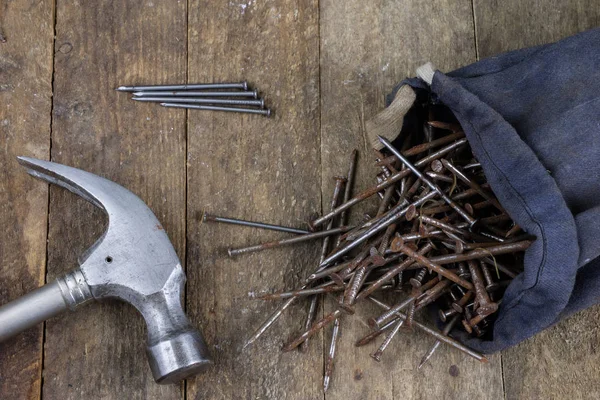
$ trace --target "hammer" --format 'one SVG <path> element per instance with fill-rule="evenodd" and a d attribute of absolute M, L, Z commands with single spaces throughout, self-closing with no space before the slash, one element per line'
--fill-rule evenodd
<path fill-rule="evenodd" d="M 55 163 L 26 157 L 18 157 L 19 162 L 33 176 L 68 189 L 101 209 L 108 217 L 108 227 L 102 237 L 79 258 L 79 267 L 49 283 L 11 302 L 0 307 L 0 342 L 66 310 L 74 311 L 77 307 L 91 300 L 118 299 L 133 305 L 142 315 L 147 325 L 147 353 L 151 370 L 155 381 L 160 384 L 175 383 L 201 372 L 213 363 L 201 333 L 192 326 L 183 310 L 181 300 L 186 278 L 179 259 L 168 237 L 154 214 L 142 200 L 124 187 L 106 179 L 85 171 Z"/>

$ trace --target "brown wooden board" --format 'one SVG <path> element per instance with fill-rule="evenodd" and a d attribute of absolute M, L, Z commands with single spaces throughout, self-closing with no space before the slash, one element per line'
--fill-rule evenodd
<path fill-rule="evenodd" d="M 3 227 L 0 231 L 0 305 L 12 300 L 44 284 L 46 261 L 47 210 L 48 194 L 47 186 L 30 177 L 17 162 L 16 157 L 22 155 L 47 159 L 49 154 L 52 81 L 53 25 L 53 1 L 44 1 L 33 4 L 26 1 L 0 2 L 0 99 L 0 223 Z M 0 397 L 7 399 L 39 399 L 41 386 L 43 326 L 40 325 L 0 344 Z"/>
<path fill-rule="evenodd" d="M 185 235 L 185 115 L 150 104 L 140 104 L 129 100 L 130 95 L 113 90 L 120 85 L 186 81 L 186 2 L 157 1 L 140 3 L 131 2 L 95 1 L 91 2 L 59 2 L 57 10 L 53 116 L 52 160 L 92 172 L 121 184 L 140 196 L 156 214 L 184 263 Z M 142 318 L 133 308 L 121 303 L 109 302 L 86 305 L 73 314 L 65 315 L 47 322 L 44 365 L 43 399 L 76 399 L 91 398 L 114 399 L 179 399 L 183 397 L 182 386 L 162 386 L 154 384 L 145 353 L 146 330 Z M 48 280 L 77 266 L 77 257 L 101 235 L 106 222 L 100 212 L 82 199 L 54 185 L 50 191 L 50 211 L 48 255 Z"/>
<path fill-rule="evenodd" d="M 342 2 L 333 0 L 189 2 L 182 1 L 114 2 L 59 2 L 55 19 L 54 2 L 0 1 L 0 165 L 3 177 L 0 188 L 0 290 L 0 305 L 77 266 L 77 258 L 102 232 L 106 222 L 100 212 L 72 194 L 29 177 L 14 159 L 22 154 L 80 167 L 125 185 L 149 204 L 167 231 L 188 273 L 187 306 L 193 323 L 203 329 L 217 365 L 210 371 L 179 386 L 159 386 L 154 383 L 145 356 L 145 326 L 133 308 L 117 303 L 90 304 L 75 313 L 48 320 L 45 336 L 42 325 L 0 345 L 0 399 L 148 399 L 270 398 L 274 399 L 507 398 L 598 398 L 600 393 L 597 377 L 598 307 L 582 312 L 482 365 L 442 346 L 427 366 L 417 372 L 416 365 L 433 340 L 421 334 L 401 332 L 378 364 L 368 356 L 381 341 L 357 350 L 353 342 L 368 331 L 364 319 L 379 311 L 369 306 L 359 307 L 355 316 L 344 316 L 332 386 L 325 396 L 321 391 L 324 355 L 329 344 L 330 329 L 312 339 L 308 354 L 280 353 L 281 344 L 302 329 L 307 304 L 295 304 L 257 343 L 243 350 L 241 345 L 279 304 L 248 299 L 248 293 L 295 287 L 316 264 L 320 242 L 267 251 L 230 260 L 225 249 L 291 235 L 200 222 L 202 209 L 223 215 L 303 227 L 310 214 L 328 207 L 334 176 L 346 174 L 349 153 L 356 147 L 361 151 L 357 188 L 373 185 L 376 168 L 362 128 L 366 120 L 384 107 L 383 98 L 400 79 L 414 75 L 416 67 L 429 60 L 445 72 L 499 52 L 553 41 L 600 24 L 600 10 L 594 0 L 489 2 L 480 0 Z M 119 85 L 246 80 L 259 89 L 276 112 L 271 119 L 257 116 L 163 109 L 154 104 L 139 104 L 112 89 Z M 358 207 L 352 215 L 354 222 L 378 203 L 372 200 Z M 451 365 L 458 366 L 458 378 L 449 375 Z M 330 299 L 322 311 L 333 309 Z"/>
<path fill-rule="evenodd" d="M 596 398 L 600 396 L 598 343 L 600 338 L 597 325 L 600 315 L 600 309 L 595 306 L 566 320 L 502 354 L 506 399 L 545 398 Z M 516 1 L 491 2 L 477 0 L 474 4 L 478 48 L 481 58 L 510 50 L 553 42 L 581 31 L 597 27 L 600 23 L 600 9 L 596 1 Z"/>
<path fill-rule="evenodd" d="M 309 354 L 300 354 L 296 351 L 282 354 L 279 349 L 289 336 L 299 331 L 304 321 L 305 307 L 292 307 L 253 345 L 242 350 L 243 344 L 280 303 L 249 299 L 249 293 L 295 287 L 317 262 L 318 242 L 229 258 L 225 249 L 291 236 L 289 234 L 200 222 L 202 210 L 225 216 L 303 227 L 311 212 L 320 211 L 320 193 L 318 23 L 319 17 L 317 1 L 303 0 L 292 2 L 281 0 L 262 2 L 250 0 L 189 2 L 189 81 L 235 81 L 247 79 L 253 88 L 257 88 L 276 113 L 273 117 L 194 111 L 188 112 L 188 187 L 187 210 L 188 232 L 188 309 L 194 320 L 200 322 L 217 363 L 212 370 L 188 382 L 188 399 L 263 399 L 316 399 L 322 396 L 319 385 L 323 364 L 320 341 L 315 339 Z"/>
<path fill-rule="evenodd" d="M 401 80 L 415 75 L 415 68 L 431 60 L 440 70 L 447 71 L 475 61 L 475 52 L 471 3 L 466 1 L 423 2 L 419 1 L 397 2 L 321 1 L 321 119 L 323 178 L 323 193 L 331 193 L 333 183 L 332 176 L 346 173 L 350 149 L 359 148 L 361 157 L 357 186 L 364 189 L 375 184 L 374 155 L 365 136 L 363 128 L 364 122 L 383 109 L 385 95 Z M 354 342 L 369 332 L 365 319 L 378 314 L 382 311 L 370 307 L 360 307 L 355 316 L 344 317 L 341 328 L 342 332 L 331 389 L 326 394 L 327 399 L 460 398 L 487 398 L 498 399 L 503 397 L 500 357 L 492 357 L 489 364 L 482 365 L 443 345 L 421 372 L 416 369 L 420 359 L 434 341 L 421 333 L 400 332 L 385 352 L 379 364 L 368 356 L 377 349 L 384 337 L 365 347 L 355 348 Z M 374 211 L 378 201 L 372 201 L 355 210 Z M 458 366 L 459 377 L 451 377 L 448 369 L 453 365 Z M 354 221 L 360 219 L 360 212 L 353 212 Z M 329 302 L 325 312 L 330 310 L 334 302 Z M 326 348 L 330 344 L 327 334 Z M 324 195 L 324 204 L 329 202 Z"/>

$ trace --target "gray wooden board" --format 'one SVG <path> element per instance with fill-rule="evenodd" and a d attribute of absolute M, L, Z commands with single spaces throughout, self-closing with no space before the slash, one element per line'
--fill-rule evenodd
<path fill-rule="evenodd" d="M 311 212 L 320 211 L 320 203 L 318 9 L 316 1 L 302 0 L 295 2 L 274 0 L 267 2 L 252 1 L 238 2 L 189 2 L 189 81 L 232 81 L 246 79 L 265 96 L 267 104 L 274 108 L 275 115 L 269 119 L 262 116 L 188 111 L 188 197 L 187 201 L 188 245 L 188 308 L 194 319 L 201 322 L 208 341 L 212 345 L 216 364 L 213 369 L 189 382 L 187 393 L 189 399 L 215 399 L 230 398 L 253 399 L 313 399 L 321 397 L 319 384 L 323 361 L 318 340 L 308 354 L 280 353 L 282 343 L 301 328 L 305 313 L 305 306 L 293 306 L 263 337 L 242 351 L 241 346 L 279 304 L 249 299 L 248 293 L 296 287 L 317 261 L 317 242 L 240 256 L 234 259 L 228 258 L 226 249 L 290 236 L 286 234 L 233 226 L 199 223 L 203 209 L 221 215 L 302 227 Z"/>
<path fill-rule="evenodd" d="M 54 80 L 52 160 L 96 173 L 125 186 L 143 199 L 156 214 L 184 262 L 185 234 L 185 115 L 153 104 L 140 104 L 129 100 L 130 95 L 113 90 L 119 85 L 185 81 L 186 74 L 186 4 L 181 2 L 146 2 L 140 5 L 132 2 L 97 1 L 93 2 L 58 2 L 56 28 L 56 46 Z M 133 307 L 117 302 L 88 304 L 74 313 L 58 317 L 47 322 L 44 365 L 43 399 L 74 399 L 91 398 L 114 399 L 181 399 L 183 386 L 161 386 L 154 383 L 145 354 L 146 331 L 143 320 Z M 83 200 L 54 185 L 50 191 L 50 212 L 48 254 L 48 280 L 77 266 L 77 257 L 102 234 L 106 222 L 102 213 Z"/>
<path fill-rule="evenodd" d="M 199 222 L 202 211 L 301 227 L 310 214 L 328 206 L 334 175 L 345 174 L 351 149 L 361 151 L 357 187 L 371 186 L 376 171 L 362 128 L 365 121 L 383 107 L 383 96 L 398 82 L 428 60 L 444 72 L 499 52 L 553 41 L 598 25 L 600 11 L 595 1 L 515 1 L 497 2 L 457 0 L 425 3 L 411 0 L 364 2 L 249 0 L 222 2 L 151 1 L 138 4 L 59 2 L 55 17 L 52 2 L 30 3 L 19 0 L 0 3 L 0 32 L 8 41 L 0 44 L 0 130 L 3 139 L 0 154 L 5 178 L 0 185 L 0 222 L 9 228 L 0 233 L 1 304 L 45 283 L 46 235 L 48 231 L 48 281 L 76 266 L 76 258 L 101 234 L 105 222 L 100 212 L 68 192 L 52 186 L 49 204 L 47 185 L 27 176 L 13 159 L 18 154 L 47 158 L 95 172 L 130 188 L 151 206 L 169 235 L 188 272 L 187 308 L 193 322 L 203 329 L 217 363 L 214 369 L 179 386 L 157 386 L 152 380 L 145 354 L 145 327 L 137 312 L 119 303 L 90 304 L 74 314 L 48 320 L 42 358 L 42 325 L 0 346 L 0 397 L 22 399 L 53 398 L 261 398 L 322 399 L 323 355 L 329 343 L 329 328 L 313 340 L 308 354 L 278 352 L 283 342 L 302 329 L 307 304 L 295 304 L 259 341 L 243 351 L 241 345 L 278 304 L 248 299 L 248 293 L 295 287 L 316 264 L 319 242 L 229 259 L 225 248 L 248 245 L 289 235 Z M 420 373 L 415 366 L 433 340 L 419 333 L 400 333 L 378 364 L 368 356 L 380 342 L 357 350 L 353 342 L 368 330 L 363 321 L 378 311 L 365 304 L 354 316 L 344 317 L 333 382 L 326 398 L 471 398 L 598 397 L 597 307 L 578 314 L 521 345 L 491 358 L 488 365 L 479 364 L 443 346 Z M 153 104 L 137 104 L 111 89 L 122 84 L 184 82 L 248 79 L 275 109 L 275 118 L 163 109 Z M 353 221 L 378 205 L 372 200 L 354 210 Z M 459 377 L 448 375 L 451 364 L 459 367 Z M 322 312 L 332 310 L 330 300 Z"/>
<path fill-rule="evenodd" d="M 24 155 L 46 159 L 49 155 L 53 38 L 53 5 L 51 1 L 43 1 L 33 5 L 26 1 L 0 2 L 0 34 L 5 37 L 6 42 L 0 42 L 0 166 L 1 170 L 0 191 L 0 223 L 4 227 L 0 231 L 0 304 L 6 303 L 44 284 L 46 258 L 47 208 L 48 194 L 47 186 L 30 177 L 23 168 L 18 165 L 16 156 Z M 39 399 L 41 386 L 43 325 L 41 325 L 19 336 L 0 344 L 0 397 L 15 399 Z"/>
<path fill-rule="evenodd" d="M 502 354 L 506 399 L 551 398 L 596 399 L 600 397 L 599 368 L 600 356 L 598 350 L 600 309 L 595 306 L 564 321 Z M 476 0 L 474 6 L 478 47 L 480 56 L 485 57 L 502 52 L 551 42 L 600 25 L 600 6 L 597 1 L 520 1 L 516 0 L 493 2 Z"/>

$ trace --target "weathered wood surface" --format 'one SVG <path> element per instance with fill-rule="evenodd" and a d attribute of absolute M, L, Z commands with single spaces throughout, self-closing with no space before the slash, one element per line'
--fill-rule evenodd
<path fill-rule="evenodd" d="M 405 76 L 414 76 L 416 68 L 429 60 L 442 70 L 449 70 L 474 61 L 476 57 L 474 44 L 471 2 L 463 0 L 436 2 L 408 1 L 380 1 L 376 2 L 327 0 L 321 2 L 321 120 L 323 180 L 324 208 L 334 185 L 331 176 L 344 174 L 347 169 L 348 155 L 353 148 L 360 149 L 361 159 L 357 187 L 364 189 L 373 185 L 377 171 L 373 165 L 374 156 L 363 130 L 363 123 L 384 107 L 384 96 Z M 492 357 L 489 365 L 482 365 L 451 349 L 441 346 L 430 363 L 419 372 L 416 368 L 422 356 L 435 341 L 421 333 L 399 333 L 384 354 L 379 364 L 368 355 L 377 349 L 384 337 L 365 347 L 356 348 L 353 343 L 369 331 L 364 322 L 369 316 L 381 314 L 380 310 L 370 307 L 363 307 L 354 317 L 345 317 L 341 326 L 342 332 L 332 385 L 325 397 L 329 399 L 456 398 L 480 398 L 499 399 L 503 397 L 500 356 Z M 450 365 L 457 365 L 460 372 L 458 377 L 449 376 Z M 362 206 L 362 210 L 372 211 L 377 203 Z M 326 313 L 334 305 L 329 301 Z M 329 335 L 327 335 L 325 348 L 329 346 Z M 353 217 L 357 220 L 361 216 L 354 212 Z"/>
<path fill-rule="evenodd" d="M 0 304 L 10 301 L 43 284 L 45 274 L 48 188 L 31 177 L 17 164 L 16 156 L 25 155 L 46 159 L 49 153 L 50 139 L 50 121 L 52 86 L 53 35 L 53 1 L 44 1 L 33 4 L 27 1 L 0 2 L 0 34 L 5 38 L 5 42 L 0 39 L 0 166 L 2 170 L 0 182 L 0 244 Z M 41 383 L 43 324 L 0 345 L 0 398 L 11 399 L 36 399 L 40 397 Z"/>
<path fill-rule="evenodd" d="M 57 10 L 52 143 L 51 160 L 99 174 L 123 185 L 141 197 L 155 213 L 167 232 L 177 252 L 185 263 L 185 115 L 153 105 L 139 104 L 129 100 L 130 95 L 113 90 L 117 85 L 186 81 L 186 4 L 181 2 L 163 1 L 139 3 L 107 1 L 90 2 L 58 2 Z M 132 307 L 116 303 L 91 303 L 75 313 L 48 320 L 46 332 L 43 399 L 150 399 L 181 399 L 183 386 L 161 386 L 154 384 L 145 353 L 146 330 L 142 318 Z M 50 210 L 48 254 L 48 280 L 77 266 L 76 258 L 100 236 L 106 222 L 100 212 L 82 199 L 53 185 L 50 190 Z"/>
<path fill-rule="evenodd" d="M 322 371 L 321 347 L 316 339 L 309 354 L 280 353 L 282 344 L 303 325 L 305 306 L 288 309 L 279 321 L 251 346 L 241 350 L 242 345 L 279 304 L 248 299 L 248 292 L 296 287 L 317 261 L 317 249 L 314 243 L 229 258 L 225 249 L 258 243 L 290 235 L 232 226 L 199 223 L 203 210 L 229 216 L 301 227 L 310 213 L 320 210 L 318 3 L 312 0 L 296 1 L 274 0 L 269 2 L 249 1 L 219 2 L 203 1 L 190 3 L 189 15 L 188 80 L 193 81 L 221 81 L 246 79 L 265 95 L 267 103 L 275 108 L 275 116 L 269 119 L 252 115 L 193 112 L 188 113 L 188 267 L 188 308 L 195 320 L 201 322 L 208 341 L 212 344 L 216 368 L 188 382 L 188 399 L 315 399 L 322 396 L 319 381 Z"/>
<path fill-rule="evenodd" d="M 599 398 L 597 306 L 480 365 L 453 350 L 442 347 L 423 371 L 416 371 L 417 362 L 433 341 L 424 335 L 400 333 L 379 364 L 368 356 L 379 343 L 357 350 L 352 343 L 368 330 L 361 322 L 377 310 L 362 306 L 354 317 L 344 317 L 332 385 L 325 397 L 321 391 L 324 353 L 329 343 L 329 330 L 313 339 L 308 354 L 278 352 L 283 342 L 302 328 L 307 306 L 295 305 L 256 343 L 242 351 L 242 344 L 278 304 L 248 299 L 248 292 L 294 287 L 315 266 L 319 246 L 310 244 L 228 259 L 224 249 L 285 236 L 277 233 L 229 226 L 199 224 L 202 211 L 301 227 L 308 215 L 328 206 L 334 175 L 345 174 L 351 149 L 362 152 L 357 187 L 371 185 L 375 169 L 363 130 L 363 122 L 383 107 L 383 97 L 404 76 L 413 76 L 416 67 L 427 61 L 446 71 L 502 51 L 553 41 L 599 24 L 600 10 L 594 0 L 489 2 L 480 0 L 342 2 L 329 0 L 198 2 L 152 1 L 140 3 L 58 1 L 55 17 L 52 2 L 31 3 L 19 0 L 0 3 L 0 32 L 8 41 L 0 44 L 0 160 L 5 179 L 0 183 L 0 222 L 7 228 L 0 232 L 0 305 L 44 283 L 47 250 L 47 281 L 76 266 L 76 258 L 103 230 L 103 216 L 84 201 L 63 190 L 35 181 L 17 166 L 14 156 L 24 154 L 84 168 L 125 185 L 147 202 L 163 224 L 188 272 L 187 307 L 193 322 L 203 329 L 217 363 L 214 369 L 179 386 L 155 386 L 146 362 L 144 322 L 133 309 L 116 303 L 90 304 L 73 315 L 47 321 L 44 346 L 42 325 L 0 346 L 0 399 L 150 398 L 173 399 L 270 398 L 274 399 L 509 398 Z M 187 81 L 250 80 L 276 109 L 275 118 L 162 109 L 156 105 L 130 102 L 127 95 L 112 90 L 121 84 Z M 448 375 L 451 364 L 459 367 L 459 377 Z M 366 203 L 359 210 L 371 210 L 375 203 Z"/>
<path fill-rule="evenodd" d="M 600 372 L 599 332 L 600 308 L 597 306 L 577 314 L 554 327 L 519 345 L 503 352 L 502 356 L 504 376 L 505 395 L 507 399 L 557 398 L 596 399 L 600 397 L 600 383 L 598 379 Z M 600 25 L 600 8 L 597 1 L 549 1 L 543 2 L 514 0 L 499 2 L 476 0 L 474 6 L 478 47 L 480 56 L 485 57 L 502 52 L 551 42 Z"/>

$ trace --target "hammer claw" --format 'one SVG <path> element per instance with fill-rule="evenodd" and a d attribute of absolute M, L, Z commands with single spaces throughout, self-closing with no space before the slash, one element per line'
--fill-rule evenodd
<path fill-rule="evenodd" d="M 185 275 L 179 259 L 166 233 L 153 213 L 141 199 L 125 188 L 111 181 L 91 173 L 56 163 L 18 156 L 18 161 L 33 176 L 68 189 L 103 210 L 108 215 L 108 225 L 105 233 L 80 258 L 80 267 L 60 277 L 54 282 L 0 308 L 0 341 L 65 310 L 72 310 L 88 301 L 115 298 L 131 304 L 141 313 L 146 322 L 148 332 L 147 353 L 154 378 L 159 383 L 174 383 L 198 373 L 213 364 L 201 333 L 193 327 L 185 314 L 181 301 L 185 283 Z"/>

